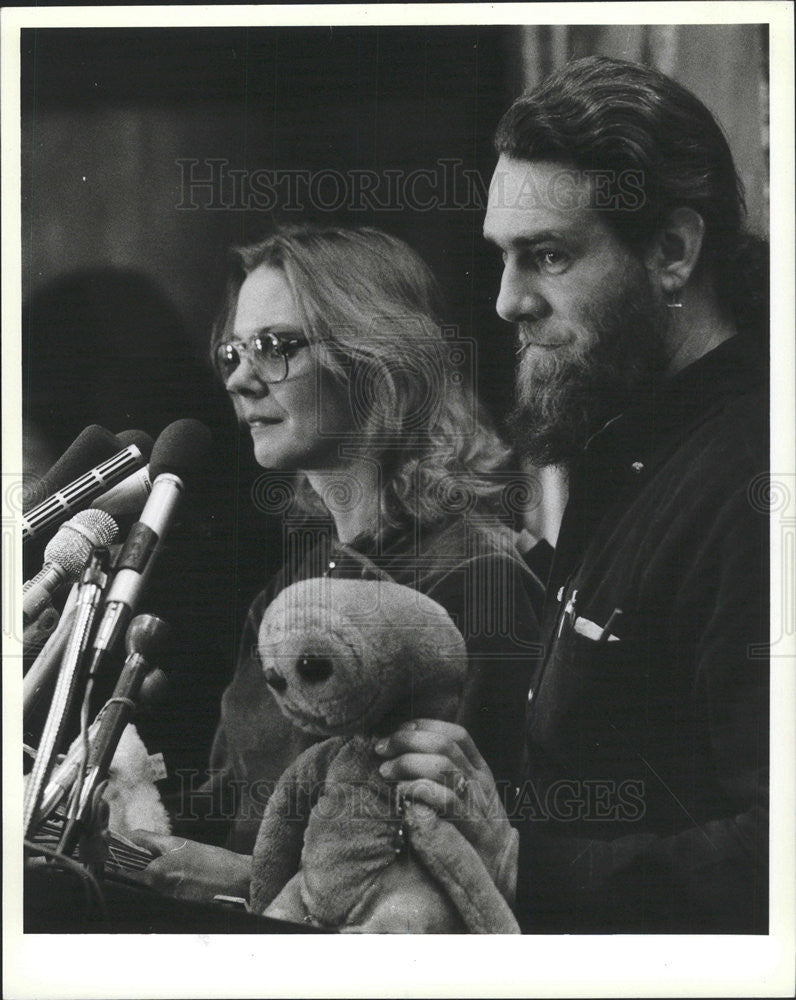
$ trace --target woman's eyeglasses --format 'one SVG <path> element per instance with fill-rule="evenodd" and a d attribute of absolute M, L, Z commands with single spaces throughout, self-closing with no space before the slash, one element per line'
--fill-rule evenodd
<path fill-rule="evenodd" d="M 303 336 L 278 336 L 273 333 L 260 333 L 247 342 L 239 341 L 227 341 L 219 343 L 215 350 L 215 365 L 225 383 L 239 366 L 242 355 L 246 354 L 258 378 L 264 383 L 275 384 L 286 380 L 289 372 L 289 358 L 295 355 L 297 351 L 308 345 L 309 341 Z"/>

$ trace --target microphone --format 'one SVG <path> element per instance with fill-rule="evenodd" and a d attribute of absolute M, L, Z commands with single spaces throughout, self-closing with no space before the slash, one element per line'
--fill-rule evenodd
<path fill-rule="evenodd" d="M 107 581 L 110 556 L 107 547 L 93 547 L 86 563 L 76 600 L 74 621 L 32 770 L 24 793 L 23 812 L 24 833 L 27 838 L 31 831 L 44 785 L 49 775 L 81 677 L 83 660 L 97 608 Z"/>
<path fill-rule="evenodd" d="M 149 467 L 145 466 L 133 473 L 106 492 L 92 501 L 92 507 L 105 511 L 115 518 L 133 514 L 137 516 L 142 510 L 152 490 L 152 484 L 149 474 Z"/>
<path fill-rule="evenodd" d="M 94 791 L 106 776 L 122 734 L 139 700 L 147 700 L 160 691 L 167 682 L 162 669 L 151 665 L 162 658 L 171 636 L 171 627 L 156 615 L 143 614 L 135 617 L 128 628 L 125 641 L 127 657 L 113 693 L 89 727 L 87 737 L 90 748 L 87 764 L 88 771 L 81 790 L 81 803 L 93 797 Z M 47 819 L 71 790 L 80 773 L 84 751 L 83 741 L 77 736 L 61 762 L 54 769 L 43 793 L 37 816 L 37 823 Z"/>
<path fill-rule="evenodd" d="M 134 524 L 117 560 L 114 577 L 107 592 L 102 614 L 93 643 L 89 677 L 95 676 L 102 660 L 113 648 L 134 611 L 161 545 L 163 537 L 170 527 L 185 488 L 206 465 L 210 455 L 212 440 L 209 429 L 198 420 L 184 419 L 172 424 L 161 433 L 153 449 L 149 469 L 153 488 L 138 521 Z"/>
<path fill-rule="evenodd" d="M 116 436 L 98 424 L 94 424 L 85 428 L 49 470 L 23 498 L 23 513 L 27 514 L 31 507 L 39 505 L 38 497 L 44 498 L 61 489 L 92 466 L 104 461 L 116 453 L 121 446 Z"/>
<path fill-rule="evenodd" d="M 26 626 L 33 622 L 49 603 L 54 593 L 67 583 L 75 582 L 80 574 L 93 547 L 111 545 L 118 533 L 118 528 L 113 518 L 104 511 L 91 509 L 81 512 L 61 527 L 45 549 L 43 569 L 23 585 L 23 624 Z"/>
<path fill-rule="evenodd" d="M 127 657 L 113 693 L 95 721 L 97 728 L 92 734 L 86 774 L 81 787 L 76 791 L 79 797 L 74 815 L 65 825 L 58 851 L 70 856 L 82 831 L 87 825 L 93 810 L 95 794 L 106 777 L 122 734 L 134 710 L 145 683 L 151 686 L 163 685 L 166 679 L 161 669 L 152 665 L 163 656 L 171 631 L 167 623 L 155 615 L 141 614 L 132 620 L 126 634 L 126 647 Z M 59 774 L 55 786 L 46 790 L 42 807 L 51 811 L 52 803 L 60 793 L 60 787 L 72 776 Z M 77 776 L 76 767 L 73 782 Z"/>
<path fill-rule="evenodd" d="M 48 781 L 44 787 L 34 820 L 34 826 L 38 826 L 49 817 L 72 789 L 82 767 L 85 748 L 81 734 L 78 734 L 61 760 L 53 768 Z M 86 736 L 90 746 L 99 730 L 101 719 L 101 714 L 96 717 L 87 730 Z"/>
<path fill-rule="evenodd" d="M 23 680 L 23 717 L 25 725 L 29 724 L 42 698 L 47 692 L 49 687 L 60 668 L 74 623 L 79 585 L 75 582 L 66 600 L 57 626 L 46 642 L 43 648 L 25 674 Z"/>
<path fill-rule="evenodd" d="M 123 443 L 121 439 L 129 439 L 127 444 L 109 458 L 53 494 L 22 517 L 23 543 L 40 535 L 45 531 L 61 523 L 72 514 L 84 508 L 95 498 L 145 464 L 151 449 L 151 437 L 139 431 L 127 431 L 115 439 L 117 444 Z"/>

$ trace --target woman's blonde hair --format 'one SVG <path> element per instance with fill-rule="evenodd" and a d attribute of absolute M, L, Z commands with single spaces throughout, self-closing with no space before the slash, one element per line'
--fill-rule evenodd
<path fill-rule="evenodd" d="M 231 336 L 238 293 L 246 276 L 260 266 L 281 269 L 291 290 L 311 350 L 320 364 L 348 390 L 355 426 L 351 453 L 380 462 L 382 485 L 380 531 L 416 520 L 421 528 L 441 523 L 454 512 L 466 509 L 488 513 L 500 488 L 494 474 L 509 461 L 510 452 L 497 435 L 475 397 L 471 381 L 472 346 L 442 324 L 443 299 L 434 276 L 419 256 L 402 240 L 373 228 L 345 228 L 282 224 L 264 241 L 232 251 L 236 267 L 228 283 L 225 302 L 214 329 L 211 347 Z M 297 485 L 297 501 L 302 509 L 316 512 L 324 505 L 302 475 Z"/>

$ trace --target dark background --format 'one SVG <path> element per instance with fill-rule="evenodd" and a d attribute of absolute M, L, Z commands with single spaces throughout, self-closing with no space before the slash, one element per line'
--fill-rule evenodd
<path fill-rule="evenodd" d="M 512 92 L 511 28 L 333 28 L 28 31 L 23 34 L 23 195 L 25 212 L 40 238 L 26 246 L 23 273 L 26 290 L 37 288 L 48 273 L 102 262 L 139 268 L 159 282 L 179 309 L 196 345 L 203 344 L 218 300 L 227 247 L 262 237 L 276 212 L 207 207 L 209 193 L 196 191 L 197 211 L 180 209 L 183 168 L 177 160 L 198 159 L 194 176 L 208 176 L 207 159 L 224 159 L 233 170 L 377 171 L 431 169 L 441 160 L 456 160 L 488 181 L 493 164 L 491 133 Z M 474 204 L 421 211 L 406 204 L 395 210 L 326 211 L 309 205 L 306 212 L 284 209 L 278 217 L 382 226 L 411 243 L 435 270 L 450 299 L 451 320 L 469 334 L 496 326 L 493 279 L 498 268 L 481 241 L 482 206 Z M 481 380 L 496 406 L 501 398 L 487 372 Z"/>

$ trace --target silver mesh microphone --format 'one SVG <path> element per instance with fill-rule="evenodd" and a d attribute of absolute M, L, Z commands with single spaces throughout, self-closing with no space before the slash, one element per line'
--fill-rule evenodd
<path fill-rule="evenodd" d="M 63 525 L 45 548 L 43 569 L 23 586 L 23 619 L 25 626 L 35 620 L 50 601 L 54 593 L 64 585 L 77 581 L 93 547 L 111 545 L 118 535 L 118 527 L 114 519 L 104 511 L 92 508 L 79 513 Z"/>

